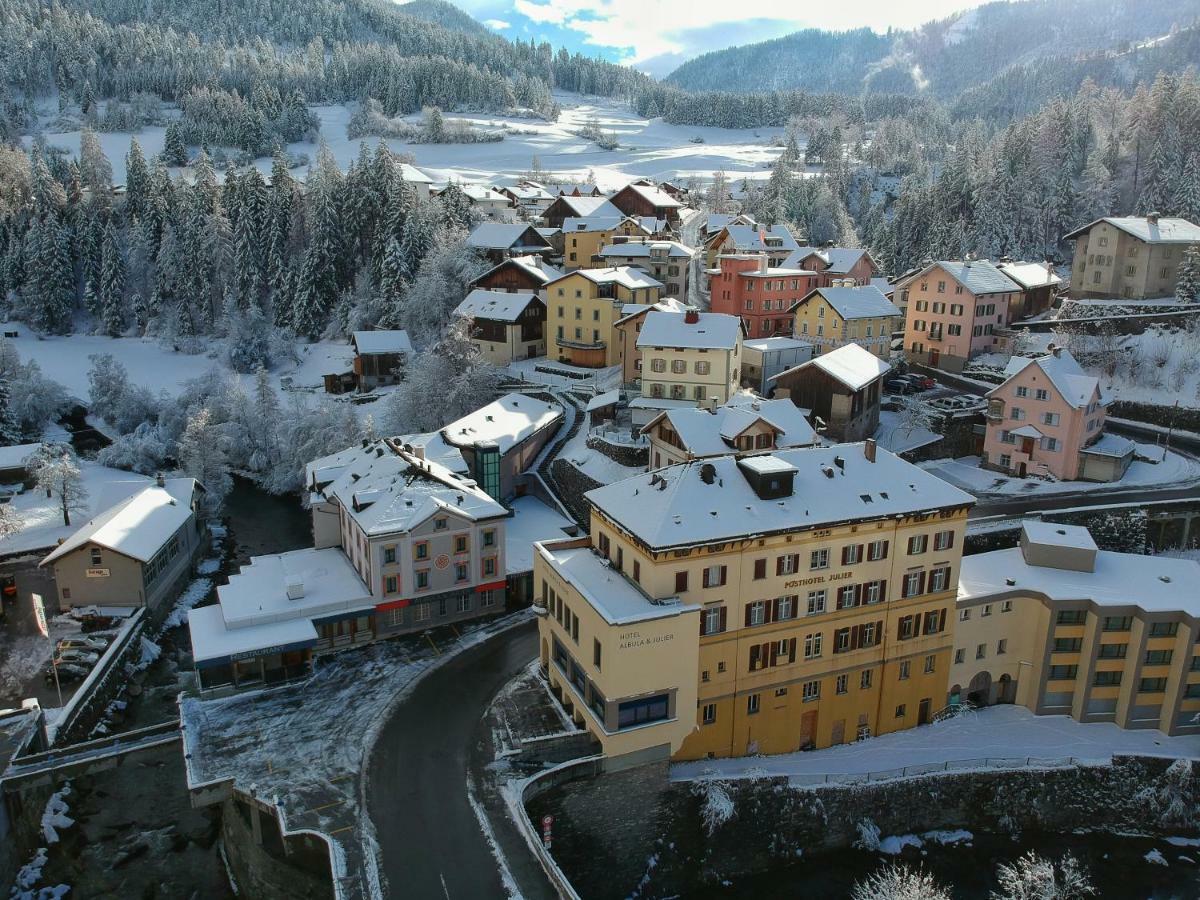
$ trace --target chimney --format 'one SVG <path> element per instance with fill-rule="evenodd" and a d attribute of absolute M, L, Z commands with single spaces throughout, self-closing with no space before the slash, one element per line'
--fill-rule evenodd
<path fill-rule="evenodd" d="M 864 443 L 864 455 L 867 461 L 873 463 L 876 461 L 876 456 L 877 444 L 875 438 L 868 438 Z"/>
<path fill-rule="evenodd" d="M 692 325 L 699 323 L 699 311 L 696 307 L 690 306 L 685 310 L 685 323 Z"/>
<path fill-rule="evenodd" d="M 165 487 L 165 477 L 164 473 L 160 471 L 156 473 L 155 478 L 155 482 L 158 487 L 161 488 Z"/>
<path fill-rule="evenodd" d="M 760 256 L 758 264 L 758 272 L 764 274 L 768 271 L 769 263 L 769 259 L 765 253 Z"/>
<path fill-rule="evenodd" d="M 1156 211 L 1147 214 L 1146 219 L 1147 223 L 1151 225 L 1157 225 L 1159 220 L 1160 214 Z"/>
<path fill-rule="evenodd" d="M 419 460 L 423 461 L 426 459 L 425 452 L 425 445 L 421 444 L 413 444 L 411 450 L 412 456 Z"/>
<path fill-rule="evenodd" d="M 1051 351 L 1056 358 L 1061 356 L 1062 348 L 1057 346 L 1056 346 L 1051 349 Z"/>
<path fill-rule="evenodd" d="M 703 482 L 710 485 L 714 483 L 716 470 L 714 464 L 705 462 L 701 466 L 700 471 L 700 475 Z"/>

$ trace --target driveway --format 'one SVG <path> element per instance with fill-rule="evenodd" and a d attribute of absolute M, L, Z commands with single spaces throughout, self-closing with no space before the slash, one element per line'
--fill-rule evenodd
<path fill-rule="evenodd" d="M 461 653 L 424 677 L 380 732 L 368 764 L 368 809 L 375 828 L 389 895 L 395 898 L 492 898 L 505 896 L 497 864 L 467 798 L 468 762 L 482 716 L 496 692 L 536 656 L 536 622 L 530 622 L 508 630 L 473 649 Z"/>

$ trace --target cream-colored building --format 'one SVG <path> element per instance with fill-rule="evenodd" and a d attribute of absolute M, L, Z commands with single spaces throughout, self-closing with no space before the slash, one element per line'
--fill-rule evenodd
<path fill-rule="evenodd" d="M 579 269 L 549 282 L 544 289 L 547 308 L 547 356 L 551 360 L 589 368 L 612 366 L 620 363 L 620 342 L 613 326 L 627 315 L 630 304 L 651 305 L 660 299 L 662 284 L 641 271 L 626 266 L 607 269 Z"/>
<path fill-rule="evenodd" d="M 715 313 L 701 313 L 693 308 L 683 312 L 650 311 L 646 316 L 636 342 L 637 349 L 641 355 L 641 391 L 645 396 L 681 400 L 712 401 L 721 405 L 737 392 L 740 381 L 742 326 L 738 317 Z"/>
<path fill-rule="evenodd" d="M 1019 547 L 964 557 L 958 594 L 954 661 L 950 670 L 951 702 L 1021 704 L 1037 714 L 1069 715 L 1082 722 L 1113 722 L 1123 728 L 1156 728 L 1168 734 L 1200 734 L 1200 593 L 1200 564 L 1191 560 L 1100 551 L 1086 528 L 1042 522 L 1024 524 Z"/>
<path fill-rule="evenodd" d="M 800 339 L 812 342 L 816 356 L 851 343 L 856 344 L 884 360 L 890 357 L 892 334 L 901 324 L 901 311 L 875 286 L 858 286 L 838 283 L 832 286 L 817 288 L 792 307 L 794 321 L 793 334 Z"/>
<path fill-rule="evenodd" d="M 455 315 L 471 319 L 470 337 L 483 359 L 495 365 L 504 366 L 516 360 L 544 356 L 546 351 L 545 338 L 546 307 L 544 301 L 534 293 L 514 293 L 476 288 L 469 293 L 454 311 Z"/>
<path fill-rule="evenodd" d="M 1151 215 L 1101 218 L 1064 236 L 1075 243 L 1069 291 L 1070 299 L 1084 298 L 1138 299 L 1172 297 L 1177 286 L 1179 265 L 1188 247 L 1200 242 L 1200 226 L 1185 219 Z"/>
<path fill-rule="evenodd" d="M 724 456 L 658 470 L 593 490 L 586 495 L 591 508 L 590 538 L 568 545 L 540 545 L 534 573 L 540 596 L 540 659 L 551 685 L 577 723 L 594 733 L 609 757 L 694 759 L 821 748 L 924 724 L 944 706 L 953 639 L 953 609 L 969 495 L 868 442 L 744 457 Z"/>
<path fill-rule="evenodd" d="M 622 216 L 595 215 L 581 218 L 567 218 L 563 221 L 562 230 L 564 240 L 563 263 L 566 270 L 591 267 L 595 256 L 600 252 L 601 248 L 619 239 L 651 238 L 654 234 L 637 218 Z"/>

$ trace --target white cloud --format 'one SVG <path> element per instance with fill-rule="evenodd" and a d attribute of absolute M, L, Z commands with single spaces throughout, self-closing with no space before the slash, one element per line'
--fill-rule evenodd
<path fill-rule="evenodd" d="M 484 21 L 485 25 L 494 30 L 504 30 L 511 27 L 511 23 L 500 19 L 488 19 Z"/>

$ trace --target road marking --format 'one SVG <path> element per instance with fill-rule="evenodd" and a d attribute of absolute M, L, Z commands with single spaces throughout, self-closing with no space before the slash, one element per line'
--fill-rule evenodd
<path fill-rule="evenodd" d="M 439 876 L 443 890 L 446 900 L 450 900 L 450 897 L 443 873 L 439 873 Z"/>
<path fill-rule="evenodd" d="M 311 808 L 309 812 L 316 812 L 331 808 L 342 804 L 345 800 L 338 800 L 323 805 Z"/>
<path fill-rule="evenodd" d="M 436 654 L 440 656 L 441 652 L 428 633 L 426 633 L 425 636 L 430 645 L 433 649 Z"/>
<path fill-rule="evenodd" d="M 352 830 L 355 827 L 352 825 L 347 825 L 329 832 L 330 835 L 334 835 L 343 832 Z"/>

